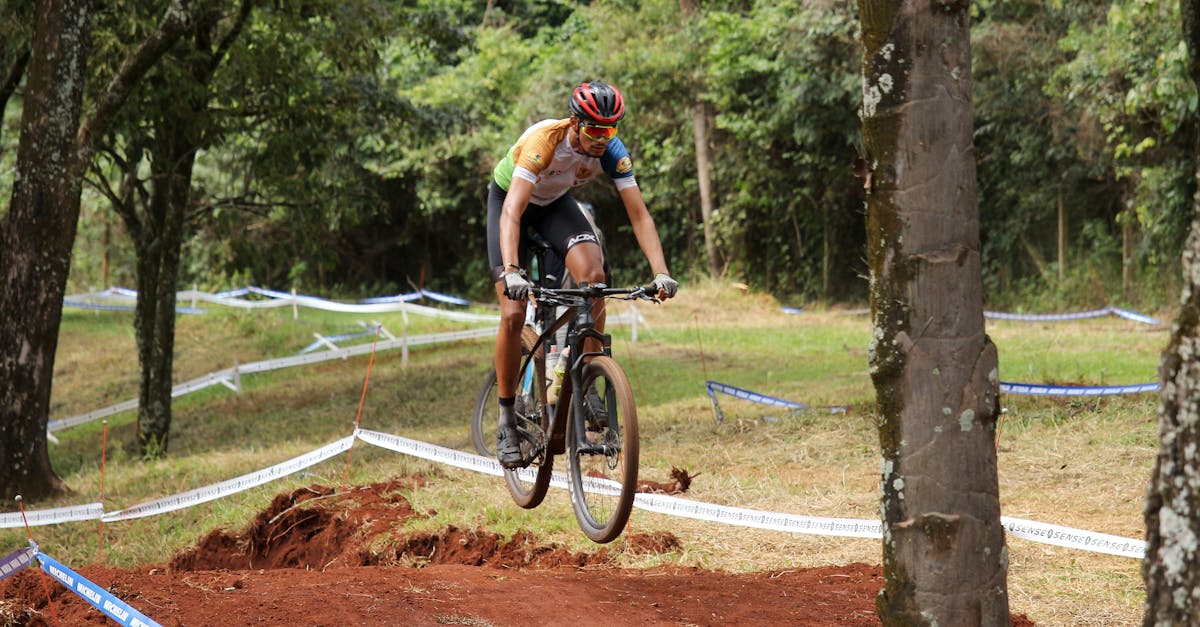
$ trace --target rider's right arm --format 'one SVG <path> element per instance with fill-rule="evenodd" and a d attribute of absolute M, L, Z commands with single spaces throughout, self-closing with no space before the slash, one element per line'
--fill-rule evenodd
<path fill-rule="evenodd" d="M 524 177 L 513 177 L 503 204 L 499 223 L 500 229 L 500 244 L 502 261 L 505 265 L 505 271 L 510 271 L 509 264 L 519 265 L 520 227 L 521 218 L 527 207 L 535 184 Z"/>

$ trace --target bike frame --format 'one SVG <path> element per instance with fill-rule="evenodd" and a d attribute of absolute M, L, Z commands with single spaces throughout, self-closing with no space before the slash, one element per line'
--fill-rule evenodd
<path fill-rule="evenodd" d="M 547 453 L 552 456 L 566 453 L 565 428 L 568 415 L 575 419 L 578 450 L 591 454 L 604 454 L 609 452 L 605 446 L 588 445 L 583 435 L 585 418 L 584 395 L 574 392 L 581 385 L 586 358 L 599 355 L 611 356 L 611 335 L 595 329 L 594 305 L 599 300 L 612 296 L 618 296 L 628 299 L 642 298 L 653 300 L 648 294 L 650 287 L 624 288 L 609 288 L 604 283 L 557 289 L 536 287 L 531 291 L 538 303 L 539 316 L 559 305 L 566 305 L 569 309 L 552 323 L 544 325 L 534 349 L 522 365 L 520 375 L 523 379 L 534 370 L 530 363 L 540 348 L 546 346 L 564 324 L 568 325 L 566 344 L 570 349 L 569 362 L 565 368 L 566 376 L 549 422 Z M 584 352 L 588 339 L 595 339 L 600 345 L 602 350 Z M 620 427 L 614 423 L 610 428 Z"/>

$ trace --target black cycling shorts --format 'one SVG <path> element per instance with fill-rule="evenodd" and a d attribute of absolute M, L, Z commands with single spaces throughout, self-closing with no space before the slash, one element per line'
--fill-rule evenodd
<path fill-rule="evenodd" d="M 535 231 L 544 237 L 552 246 L 561 259 L 565 259 L 567 251 L 576 244 L 589 241 L 600 245 L 599 238 L 584 210 L 569 192 L 547 205 L 529 204 L 521 219 L 521 238 L 518 263 L 523 267 L 528 266 L 529 245 L 528 241 L 530 230 Z M 489 262 L 493 282 L 499 281 L 504 271 L 499 239 L 499 221 L 504 201 L 507 193 L 493 181 L 488 188 L 487 240 Z"/>

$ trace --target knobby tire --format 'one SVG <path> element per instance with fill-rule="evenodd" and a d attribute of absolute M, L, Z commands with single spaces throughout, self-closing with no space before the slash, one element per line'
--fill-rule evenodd
<path fill-rule="evenodd" d="M 572 393 L 587 395 L 593 381 L 608 413 L 608 428 L 599 430 L 586 427 L 586 418 L 576 418 L 573 410 L 568 422 L 567 440 L 572 501 L 576 517 L 585 534 L 596 543 L 607 543 L 618 537 L 627 523 L 636 493 L 639 457 L 638 423 L 633 392 L 626 374 L 612 357 L 597 356 L 584 366 L 581 388 Z M 582 427 L 589 443 L 604 442 L 619 445 L 606 455 L 581 453 L 576 432 Z"/>

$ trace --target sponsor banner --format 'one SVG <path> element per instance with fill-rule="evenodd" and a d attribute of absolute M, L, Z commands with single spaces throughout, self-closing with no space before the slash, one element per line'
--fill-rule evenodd
<path fill-rule="evenodd" d="M 56 560 L 43 553 L 38 553 L 37 558 L 42 570 L 120 625 L 135 627 L 155 627 L 160 625 L 109 592 L 104 588 L 84 578 Z"/>
<path fill-rule="evenodd" d="M 250 489 L 309 467 L 335 456 L 349 449 L 353 443 L 354 436 L 347 437 L 319 449 L 265 469 L 222 482 L 175 495 L 142 503 L 120 511 L 103 514 L 102 521 L 107 522 L 145 517 L 186 508 Z"/>
<path fill-rule="evenodd" d="M 1069 386 L 1015 383 L 1001 381 L 999 385 L 1002 393 L 1021 395 L 1061 396 L 1101 396 L 1135 394 L 1157 392 L 1162 388 L 1158 382 L 1151 383 L 1111 386 Z"/>
<path fill-rule="evenodd" d="M 29 547 L 14 551 L 0 559 L 0 580 L 3 580 L 19 572 L 28 566 L 32 561 L 37 553 L 34 548 Z"/>
<path fill-rule="evenodd" d="M 103 507 L 101 503 L 88 504 L 39 510 L 26 510 L 23 517 L 20 511 L 0 514 L 0 528 L 23 528 L 27 522 L 29 526 L 42 526 L 69 522 L 100 519 L 103 514 Z"/>

